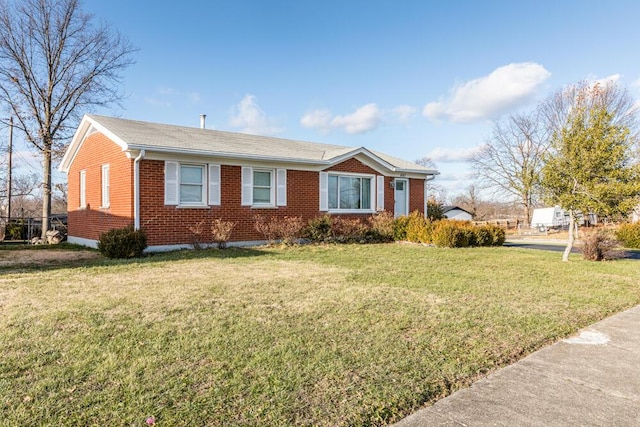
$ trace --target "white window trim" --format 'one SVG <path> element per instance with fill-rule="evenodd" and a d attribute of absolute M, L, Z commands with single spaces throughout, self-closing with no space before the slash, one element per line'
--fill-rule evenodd
<path fill-rule="evenodd" d="M 276 184 L 275 180 L 276 170 L 268 168 L 252 168 L 252 188 L 251 186 L 252 193 L 251 197 L 252 203 L 252 207 L 257 208 L 276 208 L 276 202 L 275 198 L 276 194 L 275 190 L 276 188 Z M 257 172 L 268 172 L 270 175 L 270 201 L 267 203 L 258 203 L 254 202 L 253 190 L 256 188 L 255 179 L 253 179 L 253 175 Z"/>
<path fill-rule="evenodd" d="M 80 195 L 79 193 L 80 199 L 79 208 L 84 209 L 86 209 L 87 206 L 86 201 L 86 170 L 81 170 L 79 174 L 79 189 Z"/>
<path fill-rule="evenodd" d="M 376 184 L 377 182 L 376 175 L 368 174 L 363 174 L 347 172 L 337 172 L 327 171 L 327 177 L 332 176 L 345 176 L 370 179 L 370 209 L 333 209 L 327 206 L 328 208 L 327 212 L 334 214 L 359 214 L 376 213 L 376 195 L 377 197 L 376 188 Z M 328 202 L 328 196 L 327 198 L 327 204 Z"/>
<path fill-rule="evenodd" d="M 110 168 L 109 164 L 103 164 L 101 170 L 101 208 L 110 208 Z"/>
<path fill-rule="evenodd" d="M 178 162 L 178 176 L 177 187 L 178 207 L 207 207 L 207 165 L 198 163 Z M 197 202 L 182 202 L 180 196 L 180 188 L 182 184 L 182 180 L 181 171 L 183 166 L 200 168 L 201 172 L 202 181 L 201 196 L 201 201 Z"/>

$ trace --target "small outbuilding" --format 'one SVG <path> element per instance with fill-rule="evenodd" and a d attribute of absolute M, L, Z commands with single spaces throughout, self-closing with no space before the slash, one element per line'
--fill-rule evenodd
<path fill-rule="evenodd" d="M 473 215 L 469 212 L 462 208 L 458 206 L 442 206 L 444 216 L 449 219 L 468 221 L 473 220 Z"/>

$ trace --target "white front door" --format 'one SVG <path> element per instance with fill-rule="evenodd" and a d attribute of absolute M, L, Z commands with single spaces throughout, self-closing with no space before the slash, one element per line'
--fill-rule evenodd
<path fill-rule="evenodd" d="M 409 214 L 408 213 L 408 180 L 404 179 L 394 179 L 394 195 L 395 199 L 394 210 L 394 216 L 397 217 Z"/>

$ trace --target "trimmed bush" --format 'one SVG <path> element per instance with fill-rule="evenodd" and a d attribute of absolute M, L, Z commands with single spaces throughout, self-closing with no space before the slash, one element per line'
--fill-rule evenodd
<path fill-rule="evenodd" d="M 98 242 L 98 250 L 105 256 L 111 259 L 125 259 L 137 257 L 141 257 L 147 246 L 147 239 L 144 230 L 135 230 L 132 224 L 126 227 L 118 229 L 112 229 L 100 235 Z"/>
<path fill-rule="evenodd" d="M 273 217 L 268 221 L 261 216 L 255 216 L 255 227 L 257 231 L 264 235 L 265 238 L 270 245 L 275 243 L 278 239 L 282 244 L 289 245 L 295 243 L 302 233 L 303 227 L 303 223 L 301 217 L 289 217 L 287 216 L 283 218 Z"/>
<path fill-rule="evenodd" d="M 304 229 L 303 236 L 313 242 L 319 243 L 322 242 L 327 242 L 331 240 L 333 236 L 332 229 L 333 221 L 331 216 L 327 214 L 314 218 L 310 220 L 306 228 Z"/>
<path fill-rule="evenodd" d="M 622 224 L 616 232 L 616 237 L 624 247 L 629 248 L 640 248 L 640 222 L 635 224 Z"/>
<path fill-rule="evenodd" d="M 475 242 L 477 246 L 491 246 L 493 242 L 493 235 L 491 231 L 488 227 L 484 226 L 479 226 L 475 228 Z"/>
<path fill-rule="evenodd" d="M 498 226 L 489 224 L 488 225 L 478 226 L 474 227 L 474 238 L 476 246 L 501 246 L 505 243 L 506 235 L 505 230 Z"/>
<path fill-rule="evenodd" d="M 338 217 L 333 221 L 332 230 L 334 239 L 340 242 L 349 243 L 366 241 L 367 235 L 370 231 L 370 227 L 360 219 L 355 218 L 351 219 L 351 218 Z"/>
<path fill-rule="evenodd" d="M 399 241 L 403 241 L 407 240 L 407 229 L 410 220 L 409 216 L 401 216 L 396 218 L 394 224 L 394 240 Z"/>
<path fill-rule="evenodd" d="M 475 226 L 471 223 L 467 221 L 449 220 L 441 220 L 433 224 L 432 241 L 435 246 L 442 247 L 453 248 L 477 246 L 501 246 L 505 240 L 505 231 L 500 227 L 493 225 Z"/>
<path fill-rule="evenodd" d="M 390 212 L 385 211 L 376 214 L 371 217 L 369 222 L 371 228 L 368 236 L 370 241 L 386 242 L 393 241 L 395 229 L 395 220 L 393 216 Z"/>
<path fill-rule="evenodd" d="M 232 234 L 233 229 L 237 223 L 229 221 L 224 221 L 220 219 L 213 219 L 211 227 L 211 233 L 213 240 L 217 245 L 218 249 L 222 249 L 226 248 L 227 243 L 230 238 Z"/>
<path fill-rule="evenodd" d="M 432 235 L 432 240 L 435 246 L 445 248 L 457 248 L 470 246 L 469 241 L 469 232 L 467 228 L 462 226 L 455 221 L 443 220 L 436 223 Z"/>
<path fill-rule="evenodd" d="M 592 261 L 601 261 L 619 258 L 621 256 L 621 252 L 615 248 L 620 244 L 608 230 L 601 229 L 587 234 L 583 237 L 580 247 L 584 259 Z"/>
<path fill-rule="evenodd" d="M 420 243 L 431 243 L 432 236 L 431 236 L 433 227 L 431 221 L 418 211 L 414 211 L 409 216 L 409 220 L 406 229 L 406 240 L 411 242 Z"/>

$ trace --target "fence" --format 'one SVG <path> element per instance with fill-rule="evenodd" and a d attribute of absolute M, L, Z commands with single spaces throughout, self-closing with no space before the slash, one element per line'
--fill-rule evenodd
<path fill-rule="evenodd" d="M 508 219 L 510 220 L 502 219 L 504 220 L 499 220 L 477 221 L 473 221 L 474 225 L 495 225 L 502 228 L 506 230 L 514 229 L 518 229 L 522 225 L 523 221 L 516 219 Z"/>
<path fill-rule="evenodd" d="M 42 218 L 26 217 L 0 217 L 0 241 L 21 241 L 26 242 L 30 241 L 34 238 L 40 238 L 42 231 Z M 49 230 L 57 230 L 61 231 L 63 235 L 66 235 L 67 229 L 67 215 L 58 214 L 49 216 Z"/>

